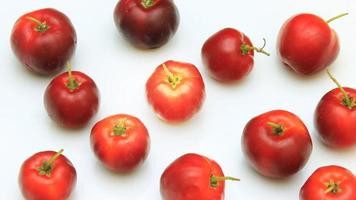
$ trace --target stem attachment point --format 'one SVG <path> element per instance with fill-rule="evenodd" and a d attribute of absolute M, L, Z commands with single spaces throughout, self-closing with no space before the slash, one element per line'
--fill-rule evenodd
<path fill-rule="evenodd" d="M 62 149 L 59 151 L 48 160 L 44 160 L 42 164 L 38 169 L 40 175 L 45 175 L 49 177 L 51 174 L 53 167 L 53 165 L 57 158 L 62 154 L 64 150 Z"/>
<path fill-rule="evenodd" d="M 79 86 L 78 82 L 73 78 L 72 71 L 72 67 L 70 63 L 67 63 L 68 79 L 66 87 L 67 85 L 67 87 L 71 92 L 78 88 Z"/>
<path fill-rule="evenodd" d="M 147 9 L 148 8 L 152 7 L 154 4 L 154 0 L 142 0 L 141 3 L 142 6 Z"/>
<path fill-rule="evenodd" d="M 337 86 L 340 90 L 343 95 L 343 97 L 342 104 L 348 107 L 350 110 L 353 109 L 354 106 L 356 106 L 356 102 L 353 98 L 348 95 L 348 94 L 338 81 L 336 79 L 330 72 L 328 68 L 326 71 L 329 77 Z"/>
<path fill-rule="evenodd" d="M 166 75 L 168 76 L 167 82 L 171 85 L 173 89 L 175 89 L 179 83 L 180 83 L 182 78 L 181 77 L 181 76 L 173 74 L 167 67 L 165 64 L 162 64 L 162 66 Z"/>
<path fill-rule="evenodd" d="M 324 194 L 331 193 L 336 194 L 342 191 L 341 187 L 340 189 L 340 183 L 342 182 L 336 182 L 332 180 L 328 181 L 330 182 L 325 183 L 325 185 L 327 188 L 324 192 Z"/>
<path fill-rule="evenodd" d="M 282 125 L 274 122 L 268 122 L 267 125 L 271 126 L 273 130 L 274 133 L 278 136 L 280 136 L 284 133 L 285 129 Z"/>
<path fill-rule="evenodd" d="M 25 18 L 37 24 L 36 28 L 34 30 L 38 32 L 43 32 L 47 31 L 50 27 L 45 23 L 47 22 L 42 22 L 37 19 L 33 17 L 28 16 Z"/>
<path fill-rule="evenodd" d="M 251 46 L 247 44 L 242 44 L 240 48 L 242 55 L 247 55 L 249 52 L 254 50 L 255 51 L 259 53 L 262 53 L 268 56 L 270 56 L 270 53 L 266 52 L 264 49 L 266 45 L 266 40 L 267 39 L 263 38 L 264 43 L 262 47 L 258 48 L 258 47 Z"/>
<path fill-rule="evenodd" d="M 125 134 L 127 129 L 126 124 L 125 124 L 127 120 L 127 118 L 123 118 L 119 119 L 117 124 L 114 126 L 113 131 L 113 135 L 116 136 L 121 136 Z"/>

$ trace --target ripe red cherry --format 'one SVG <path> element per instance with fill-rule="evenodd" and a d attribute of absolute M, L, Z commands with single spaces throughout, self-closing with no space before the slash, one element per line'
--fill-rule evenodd
<path fill-rule="evenodd" d="M 331 166 L 325 166 L 321 167 L 314 171 L 312 175 L 309 177 L 300 190 L 299 200 L 356 200 L 356 176 L 352 172 L 347 169 L 343 167 L 333 165 Z"/>
<path fill-rule="evenodd" d="M 115 8 L 114 15 L 114 20 L 117 28 L 131 44 L 137 47 L 146 49 L 151 48 L 157 48 L 167 43 L 169 40 L 175 33 L 178 27 L 179 21 L 179 14 L 177 8 L 172 0 L 120 0 Z"/>
<path fill-rule="evenodd" d="M 90 138 L 93 151 L 100 161 L 109 169 L 118 173 L 125 173 L 133 170 L 143 163 L 148 154 L 150 146 L 150 141 L 148 132 L 144 124 L 136 117 L 124 114 L 118 114 L 106 118 L 96 123 L 92 129 Z"/>
<path fill-rule="evenodd" d="M 308 130 L 302 121 L 295 114 L 282 110 L 274 110 L 262 114 L 250 120 L 245 127 L 242 136 L 242 148 L 246 158 L 254 169 L 262 175 L 273 178 L 282 178 L 290 176 L 296 173 L 305 165 L 309 158 L 312 150 L 312 142 Z"/>
<path fill-rule="evenodd" d="M 77 174 L 76 176 L 76 171 L 72 164 L 65 156 L 60 154 L 64 151 L 62 150 L 57 153 L 52 151 L 45 151 L 37 153 L 32 156 L 25 161 L 22 165 L 20 171 L 19 178 L 19 182 L 22 193 L 26 200 L 31 200 L 47 199 L 54 200 L 67 200 L 76 184 Z"/>
<path fill-rule="evenodd" d="M 49 116 L 56 122 L 60 125 L 69 128 L 79 128 L 86 125 L 90 120 L 97 112 L 99 105 L 99 92 L 95 83 L 90 77 L 83 73 L 78 71 L 72 71 L 70 70 L 61 74 L 54 78 L 47 87 L 44 96 L 44 102 L 46 110 Z"/>
<path fill-rule="evenodd" d="M 63 68 L 73 55 L 77 43 L 76 33 L 73 26 L 68 17 L 59 11 L 51 8 L 47 8 L 34 11 L 23 15 L 17 20 L 13 28 L 11 36 L 11 45 L 15 54 L 22 64 L 27 67 L 27 69 L 41 75 L 47 75 L 56 73 Z"/>
<path fill-rule="evenodd" d="M 315 111 L 314 117 L 314 121 L 316 129 L 317 129 L 321 139 L 325 144 L 331 147 L 338 148 L 348 148 L 353 147 L 356 143 L 356 99 L 356 90 L 352 88 L 343 88 L 333 76 L 327 71 L 329 76 L 339 87 L 330 91 L 323 96 L 320 101 Z"/>
<path fill-rule="evenodd" d="M 160 183 L 160 189 L 162 200 L 224 200 L 224 194 L 225 180 L 229 180 L 238 181 L 238 179 L 231 177 L 225 177 L 221 168 L 215 161 L 203 156 L 193 153 L 189 153 L 178 158 L 167 167 L 161 176 Z"/>
<path fill-rule="evenodd" d="M 168 122 L 182 122 L 191 118 L 200 108 L 202 106 L 205 94 L 205 86 L 201 75 L 198 69 L 193 64 L 175 61 L 167 61 L 158 67 L 157 67 L 146 83 L 146 90 L 148 102 L 151 104 L 154 110 L 160 118 Z"/>
<path fill-rule="evenodd" d="M 249 38 L 241 32 L 232 28 L 225 28 L 216 33 L 207 39 L 203 46 L 201 51 L 203 63 L 207 68 L 210 75 L 215 79 L 219 81 L 226 82 L 236 81 L 241 79 L 248 75 L 253 68 L 254 60 L 254 51 L 263 53 L 269 56 L 269 53 L 265 52 L 263 49 L 265 45 L 261 48 L 257 48 L 253 46 Z M 267 42 L 264 40 L 265 44 Z"/>
<path fill-rule="evenodd" d="M 307 75 L 312 75 L 328 67 L 336 58 L 339 52 L 339 42 L 338 37 L 335 31 L 329 27 L 329 23 L 334 20 L 347 14 L 346 13 L 326 21 L 319 17 L 313 14 L 299 14 L 291 17 L 284 23 L 280 30 L 278 38 L 277 51 L 282 62 L 298 74 Z"/>

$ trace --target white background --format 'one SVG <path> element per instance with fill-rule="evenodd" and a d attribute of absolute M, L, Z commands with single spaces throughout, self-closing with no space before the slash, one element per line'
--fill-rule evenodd
<path fill-rule="evenodd" d="M 1 84 L 0 91 L 1 129 L 0 152 L 1 156 L 0 179 L 0 199 L 22 199 L 17 179 L 20 166 L 25 159 L 39 151 L 65 149 L 64 154 L 72 161 L 78 172 L 77 186 L 70 199 L 106 199 L 151 200 L 160 199 L 159 186 L 159 179 L 162 172 L 169 163 L 182 154 L 192 152 L 203 154 L 217 161 L 223 169 L 225 174 L 241 178 L 242 182 L 226 183 L 226 199 L 247 199 L 251 200 L 270 199 L 278 200 L 291 199 L 298 199 L 299 189 L 309 175 L 319 166 L 333 164 L 343 165 L 356 173 L 356 149 L 344 150 L 336 150 L 328 148 L 321 144 L 313 125 L 313 112 L 320 98 L 335 86 L 323 72 L 307 78 L 295 75 L 284 68 L 280 63 L 276 55 L 276 38 L 281 24 L 292 15 L 302 12 L 312 12 L 327 19 L 346 11 L 351 14 L 330 24 L 337 32 L 340 38 L 341 51 L 336 61 L 331 67 L 331 71 L 344 86 L 356 87 L 356 63 L 355 59 L 356 39 L 356 4 L 351 1 L 314 0 L 287 1 L 185 0 L 175 1 L 180 13 L 180 23 L 177 33 L 169 43 L 160 49 L 145 51 L 132 48 L 118 33 L 114 25 L 112 14 L 117 1 L 113 0 L 98 1 L 80 0 L 73 1 L 69 0 L 54 1 L 42 0 L 33 1 L 21 0 L 11 0 L 0 6 L 0 66 Z M 43 93 L 52 77 L 41 77 L 31 74 L 21 66 L 11 51 L 9 39 L 12 27 L 17 18 L 26 12 L 45 7 L 54 7 L 65 13 L 71 20 L 77 32 L 78 42 L 76 53 L 72 61 L 73 69 L 85 72 L 95 80 L 101 93 L 101 102 L 99 112 L 86 128 L 74 131 L 61 128 L 49 119 L 43 105 Z M 293 177 L 283 180 L 272 180 L 262 177 L 249 167 L 242 154 L 240 144 L 241 133 L 248 120 L 257 115 L 273 109 L 284 109 L 294 112 L 303 119 L 312 136 L 314 147 L 311 157 L 305 168 Z M 206 99 L 200 112 L 191 120 L 180 125 L 169 125 L 159 120 L 147 103 L 145 95 L 145 82 L 156 66 L 169 59 L 174 59 L 193 63 L 201 70 L 206 86 Z M 89 133 L 95 121 L 116 113 L 127 113 L 139 117 L 148 128 L 151 138 L 151 149 L 148 159 L 139 169 L 130 174 L 124 175 L 113 174 L 104 168 L 94 156 L 89 145 Z M 230 85 L 221 84 L 209 78 L 201 63 L 200 50 L 203 42 L 212 34 L 225 27 L 233 27 L 244 32 L 256 46 L 262 45 L 262 37 L 267 39 L 267 50 L 271 52 L 272 56 L 256 55 L 254 68 L 251 74 L 241 82 Z"/>

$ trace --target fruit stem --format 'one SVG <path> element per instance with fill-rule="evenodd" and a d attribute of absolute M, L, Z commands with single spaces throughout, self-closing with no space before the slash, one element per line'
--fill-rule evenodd
<path fill-rule="evenodd" d="M 229 180 L 232 181 L 240 181 L 240 179 L 234 177 L 226 176 L 213 176 L 213 174 L 210 178 L 210 184 L 212 187 L 216 187 L 218 186 L 218 182 L 223 181 Z"/>
<path fill-rule="evenodd" d="M 141 3 L 144 8 L 149 8 L 153 6 L 154 4 L 154 0 L 142 0 Z"/>
<path fill-rule="evenodd" d="M 255 52 L 266 54 L 264 55 L 270 56 L 270 53 L 266 52 L 264 49 L 266 45 L 266 40 L 267 39 L 263 38 L 264 43 L 262 47 L 258 48 L 258 47 L 251 46 L 247 44 L 242 44 L 240 48 L 242 53 L 242 55 L 246 55 L 252 50 L 257 51 Z"/>
<path fill-rule="evenodd" d="M 267 125 L 271 126 L 273 129 L 273 131 L 276 135 L 281 136 L 285 130 L 285 129 L 282 125 L 272 122 L 268 122 Z"/>
<path fill-rule="evenodd" d="M 51 170 L 52 172 L 53 165 L 56 159 L 62 154 L 64 150 L 62 149 L 59 151 L 54 155 L 47 161 L 45 160 L 41 166 L 41 168 L 40 166 L 38 170 L 40 174 L 40 175 L 44 175 L 49 176 L 51 175 Z"/>
<path fill-rule="evenodd" d="M 342 103 L 350 109 L 352 109 L 355 105 L 356 107 L 356 103 L 354 99 L 350 97 L 341 85 L 331 73 L 330 72 L 328 68 L 327 70 L 326 70 L 329 77 L 337 86 L 340 90 L 343 95 L 344 99 L 343 97 Z"/>
<path fill-rule="evenodd" d="M 324 194 L 330 193 L 330 192 L 334 194 L 339 193 L 337 192 L 341 192 L 340 183 L 337 183 L 332 180 L 328 181 L 330 182 L 325 183 L 325 184 L 327 188 L 324 192 Z"/>
<path fill-rule="evenodd" d="M 176 86 L 180 83 L 181 79 L 182 78 L 177 75 L 174 75 L 167 67 L 165 64 L 162 64 L 164 71 L 168 77 L 168 83 L 170 83 L 173 89 L 177 87 Z"/>
<path fill-rule="evenodd" d="M 42 22 L 37 19 L 33 17 L 27 16 L 26 18 L 33 22 L 37 24 L 37 28 L 36 26 L 35 31 L 40 32 L 44 32 L 48 30 L 49 28 L 49 26 L 45 23 L 47 22 Z"/>
<path fill-rule="evenodd" d="M 71 91 L 73 91 L 78 88 L 79 85 L 77 81 L 73 78 L 72 71 L 72 65 L 71 67 L 70 63 L 67 64 L 68 77 L 67 88 Z"/>
<path fill-rule="evenodd" d="M 127 120 L 127 118 L 122 118 L 120 119 L 119 119 L 118 123 L 114 126 L 113 131 L 114 136 L 121 136 L 125 134 L 127 129 L 126 124 L 125 124 Z"/>
<path fill-rule="evenodd" d="M 331 18 L 330 19 L 325 22 L 328 23 L 329 23 L 344 16 L 348 15 L 348 13 L 343 13 L 341 14 Z"/>

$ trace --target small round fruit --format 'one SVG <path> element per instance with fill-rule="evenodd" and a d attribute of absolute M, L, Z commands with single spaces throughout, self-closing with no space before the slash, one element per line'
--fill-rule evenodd
<path fill-rule="evenodd" d="M 352 172 L 345 168 L 338 166 L 332 165 L 330 166 L 324 166 L 319 168 L 309 177 L 300 190 L 299 197 L 300 200 L 355 200 L 356 194 L 356 177 Z"/>
<path fill-rule="evenodd" d="M 240 180 L 232 177 L 225 177 L 221 168 L 215 161 L 199 154 L 189 153 L 178 158 L 167 167 L 161 176 L 160 183 L 160 189 L 162 200 L 224 200 L 224 194 L 225 180 L 230 180 L 237 181 Z"/>
<path fill-rule="evenodd" d="M 177 30 L 179 22 L 179 14 L 177 8 L 172 0 L 120 0 L 116 6 L 114 12 L 114 20 L 117 28 L 131 44 L 137 47 L 146 49 L 157 48 L 167 43 Z"/>
<path fill-rule="evenodd" d="M 334 89 L 324 95 L 319 102 L 314 114 L 314 123 L 322 141 L 327 145 L 334 148 L 350 148 L 356 145 L 356 140 L 356 96 L 356 90 L 352 88 L 342 87 L 334 77 L 327 71 L 330 77 L 339 87 Z"/>
<path fill-rule="evenodd" d="M 182 122 L 191 118 L 201 107 L 205 96 L 205 86 L 201 75 L 198 69 L 193 64 L 175 61 L 166 61 L 166 62 L 157 67 L 146 83 L 146 91 L 149 104 L 151 104 L 154 110 L 161 119 L 170 122 Z"/>
<path fill-rule="evenodd" d="M 257 48 L 253 46 L 249 38 L 241 32 L 235 29 L 231 28 L 226 28 L 219 31 L 207 39 L 204 44 L 201 51 L 202 59 L 204 64 L 207 68 L 210 76 L 219 81 L 224 82 L 229 82 L 236 81 L 240 80 L 249 74 L 253 67 L 254 61 L 254 51 L 263 53 L 267 55 L 270 55 L 263 50 L 264 46 L 261 48 Z"/>
<path fill-rule="evenodd" d="M 52 119 L 60 125 L 64 127 L 71 128 L 79 128 L 85 126 L 90 120 L 97 112 L 99 105 L 99 92 L 97 87 L 94 81 L 90 77 L 83 73 L 78 71 L 73 71 L 72 73 L 69 69 L 69 72 L 65 72 L 54 78 L 47 87 L 44 96 L 44 102 L 47 112 L 51 119 Z"/>
<path fill-rule="evenodd" d="M 255 117 L 248 122 L 244 129 L 242 137 L 242 146 L 243 152 L 250 164 L 256 171 L 265 176 L 273 178 L 282 178 L 290 176 L 296 173 L 305 165 L 309 158 L 312 150 L 312 142 L 308 131 L 305 125 L 297 116 L 290 112 L 282 110 L 272 110 L 274 111 L 267 112 Z"/>
<path fill-rule="evenodd" d="M 91 142 L 91 146 L 98 159 L 109 169 L 118 173 L 124 173 L 129 172 L 137 168 L 146 159 L 149 152 L 150 144 L 150 140 L 148 132 L 144 124 L 137 118 L 133 116 L 125 114 L 118 114 L 106 118 L 96 123 L 92 129 L 90 138 Z"/>
<path fill-rule="evenodd" d="M 347 14 L 343 14 L 326 21 L 313 14 L 303 13 L 301 14 L 295 15 L 288 19 L 283 25 L 280 30 L 278 38 L 277 51 L 281 61 L 288 67 L 297 73 L 303 75 L 312 75 L 328 67 L 337 57 L 340 49 L 339 44 L 339 40 L 336 32 L 332 29 L 330 27 L 328 23 Z"/>
<path fill-rule="evenodd" d="M 23 15 L 16 21 L 11 34 L 11 45 L 14 52 L 17 57 L 24 66 L 31 71 L 41 75 L 48 75 L 53 74 L 61 70 L 70 59 L 74 53 L 77 41 L 76 33 L 73 26 L 68 17 L 59 11 L 51 8 L 47 8 L 34 11 Z"/>
<path fill-rule="evenodd" d="M 48 199 L 53 200 L 63 200 L 68 199 L 74 187 L 75 187 L 77 178 L 76 171 L 72 164 L 66 157 L 61 154 L 64 151 L 62 150 L 58 152 L 49 151 L 45 151 L 37 153 L 30 157 L 22 164 L 19 175 L 19 184 L 23 195 L 25 199 L 30 200 Z"/>

